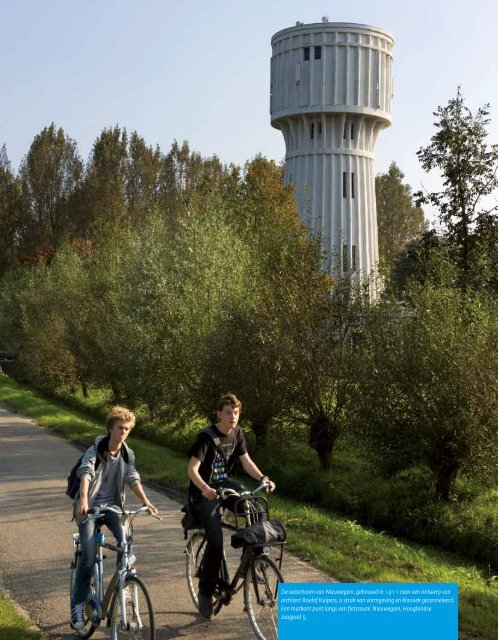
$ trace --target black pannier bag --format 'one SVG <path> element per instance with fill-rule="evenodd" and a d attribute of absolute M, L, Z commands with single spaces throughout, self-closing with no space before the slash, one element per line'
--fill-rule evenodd
<path fill-rule="evenodd" d="M 194 529 L 200 529 L 201 527 L 200 523 L 196 519 L 194 515 L 193 511 L 189 502 L 187 502 L 182 508 L 181 510 L 184 514 L 181 520 L 181 525 L 184 531 L 184 538 L 187 539 L 187 531 Z"/>
<path fill-rule="evenodd" d="M 232 547 L 239 548 L 250 545 L 256 545 L 261 546 L 281 543 L 286 540 L 286 533 L 284 525 L 278 520 L 273 519 L 266 521 L 260 522 L 240 529 L 232 535 L 231 540 Z"/>

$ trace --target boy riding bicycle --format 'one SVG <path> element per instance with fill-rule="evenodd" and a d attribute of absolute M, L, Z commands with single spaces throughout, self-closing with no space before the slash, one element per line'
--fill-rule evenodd
<path fill-rule="evenodd" d="M 208 429 L 200 431 L 188 454 L 190 461 L 188 467 L 190 482 L 188 500 L 194 516 L 205 531 L 207 544 L 200 572 L 199 587 L 199 610 L 206 619 L 213 619 L 212 597 L 214 592 L 223 556 L 223 535 L 221 523 L 221 515 L 218 507 L 217 490 L 224 487 L 230 487 L 240 491 L 242 486 L 229 478 L 238 457 L 245 472 L 255 480 L 267 482 L 270 486 L 269 491 L 275 490 L 275 484 L 263 474 L 248 454 L 244 436 L 238 424 L 241 407 L 241 403 L 234 394 L 226 394 L 221 397 L 217 405 L 217 422 Z M 225 505 L 233 510 L 233 503 L 226 501 Z"/>
<path fill-rule="evenodd" d="M 106 418 L 107 435 L 97 437 L 94 444 L 85 453 L 77 473 L 81 481 L 79 490 L 74 503 L 74 515 L 79 528 L 81 550 L 82 554 L 77 566 L 75 581 L 71 602 L 71 626 L 78 631 L 84 627 L 84 606 L 89 592 L 92 573 L 95 562 L 97 550 L 95 534 L 95 520 L 85 518 L 90 508 L 112 506 L 123 510 L 125 499 L 125 484 L 127 484 L 139 499 L 157 515 L 157 509 L 147 498 L 140 481 L 140 477 L 135 467 L 135 457 L 133 452 L 124 442 L 135 425 L 135 415 L 128 410 L 118 406 L 113 408 Z M 124 545 L 124 532 L 120 522 L 120 517 L 115 513 L 107 512 L 103 521 L 113 534 L 119 544 Z"/>

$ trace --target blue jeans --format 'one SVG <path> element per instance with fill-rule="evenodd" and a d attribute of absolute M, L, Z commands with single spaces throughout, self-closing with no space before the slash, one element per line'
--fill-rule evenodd
<path fill-rule="evenodd" d="M 96 521 L 91 519 L 79 525 L 80 543 L 81 554 L 77 566 L 74 587 L 71 601 L 71 605 L 82 603 L 87 600 L 89 593 L 91 578 L 97 554 L 96 535 Z M 123 527 L 120 522 L 120 516 L 114 513 L 107 512 L 103 517 L 99 519 L 100 524 L 104 523 L 114 536 L 119 544 L 124 544 L 125 540 Z"/>

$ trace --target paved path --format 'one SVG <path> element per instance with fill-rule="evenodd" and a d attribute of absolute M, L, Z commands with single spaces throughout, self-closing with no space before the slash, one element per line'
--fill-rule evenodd
<path fill-rule="evenodd" d="M 71 503 L 64 494 L 67 472 L 79 455 L 76 448 L 25 418 L 0 407 L 0 577 L 14 599 L 24 608 L 50 639 L 75 638 L 68 625 L 68 591 L 71 538 L 75 528 L 71 520 Z M 252 640 L 254 636 L 242 608 L 242 598 L 239 593 L 229 607 L 224 607 L 214 621 L 208 623 L 197 614 L 188 594 L 184 572 L 183 536 L 179 523 L 179 505 L 161 493 L 149 489 L 150 498 L 159 508 L 164 519 L 162 523 L 145 516 L 136 521 L 135 549 L 142 576 L 150 590 L 157 621 L 157 640 L 180 638 L 215 640 Z M 330 582 L 329 576 L 287 555 L 283 572 L 287 581 Z M 105 628 L 94 635 L 96 639 L 109 637 Z M 136 504 L 130 499 L 129 506 Z"/>

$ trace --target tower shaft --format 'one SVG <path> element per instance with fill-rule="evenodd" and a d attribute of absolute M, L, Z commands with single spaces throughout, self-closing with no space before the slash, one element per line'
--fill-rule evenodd
<path fill-rule="evenodd" d="M 370 274 L 378 263 L 378 250 L 375 193 L 374 152 L 378 131 L 390 125 L 392 88 L 391 72 L 393 38 L 384 31 L 364 25 L 322 22 L 318 24 L 301 25 L 280 31 L 272 37 L 271 90 L 271 121 L 273 126 L 282 131 L 286 146 L 285 183 L 295 185 L 297 205 L 303 221 L 311 231 L 320 235 L 324 249 L 328 252 L 328 270 L 334 275 L 346 272 Z"/>

